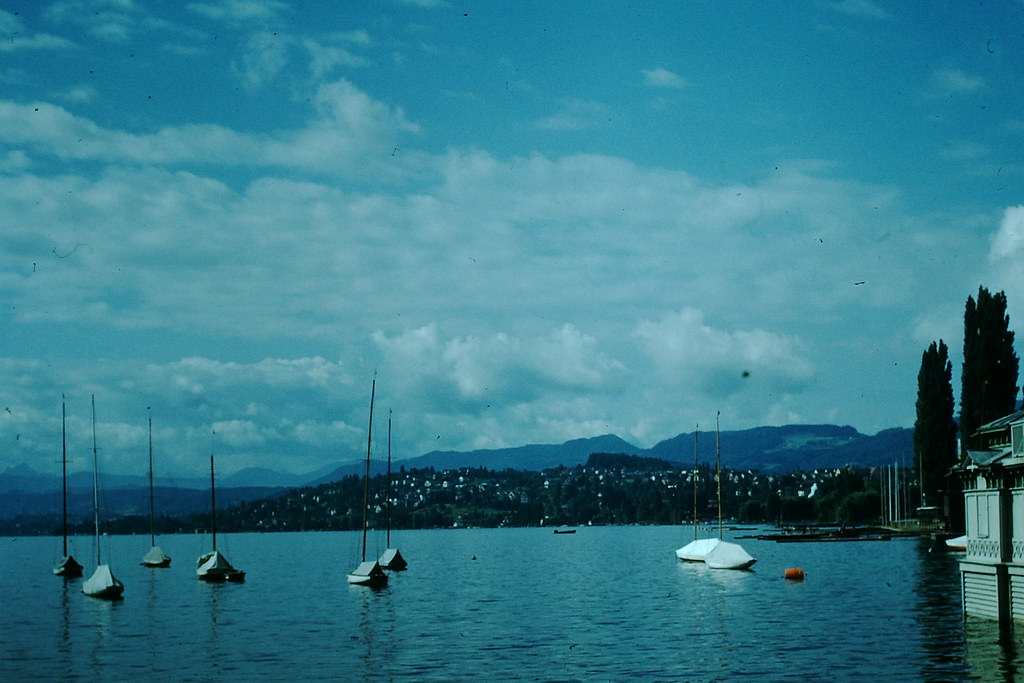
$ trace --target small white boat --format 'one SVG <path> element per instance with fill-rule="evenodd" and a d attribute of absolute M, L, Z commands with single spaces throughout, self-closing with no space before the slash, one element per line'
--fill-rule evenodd
<path fill-rule="evenodd" d="M 198 558 L 196 571 L 198 579 L 209 583 L 221 583 L 225 582 L 242 583 L 245 579 L 245 572 L 234 568 L 222 554 L 217 550 L 216 517 L 215 476 L 213 448 L 211 443 L 210 469 L 211 479 L 211 513 L 212 551 L 204 554 Z"/>
<path fill-rule="evenodd" d="M 83 573 L 83 567 L 68 551 L 67 526 L 67 484 L 66 427 L 66 407 L 62 399 L 62 497 L 63 555 L 53 568 L 53 574 L 67 578 L 74 578 L 81 577 Z"/>
<path fill-rule="evenodd" d="M 239 583 L 244 582 L 246 572 L 234 568 L 219 551 L 215 550 L 202 555 L 197 561 L 197 575 L 200 580 L 210 583 L 219 583 L 228 582 Z"/>
<path fill-rule="evenodd" d="M 362 545 L 361 561 L 357 568 L 347 575 L 348 584 L 367 586 L 373 588 L 381 587 L 387 584 L 388 577 L 381 567 L 379 561 L 366 559 L 368 516 L 368 503 L 373 414 L 375 391 L 375 377 L 371 386 L 371 400 L 370 404 L 366 462 L 364 475 L 363 502 Z"/>
<path fill-rule="evenodd" d="M 153 466 L 152 429 L 151 413 L 148 417 L 149 431 L 149 514 L 151 546 L 142 559 L 141 565 L 152 568 L 166 568 L 170 566 L 171 559 L 155 542 L 154 501 Z"/>
<path fill-rule="evenodd" d="M 747 569 L 755 563 L 756 559 L 750 555 L 738 544 L 724 541 L 720 541 L 704 558 L 705 564 L 712 569 L 725 569 L 740 570 Z"/>
<path fill-rule="evenodd" d="M 98 459 L 96 441 L 95 416 L 95 401 L 93 396 L 92 403 L 94 479 L 94 516 L 97 562 L 97 568 L 88 580 L 84 582 L 81 588 L 82 593 L 91 597 L 114 600 L 121 599 L 124 591 L 124 584 L 114 576 L 109 566 L 101 562 L 101 542 L 99 525 L 98 466 Z"/>
<path fill-rule="evenodd" d="M 387 548 L 378 560 L 378 564 L 384 569 L 395 571 L 405 570 L 408 564 L 397 548 Z"/>
<path fill-rule="evenodd" d="M 388 582 L 388 577 L 377 561 L 370 560 L 361 562 L 357 568 L 347 575 L 347 580 L 349 584 L 358 585 L 363 585 L 371 587 L 379 587 L 384 585 Z"/>
<path fill-rule="evenodd" d="M 966 551 L 967 537 L 966 535 L 956 537 L 947 539 L 945 543 L 948 549 L 955 551 Z"/>
<path fill-rule="evenodd" d="M 82 593 L 91 597 L 106 599 L 117 599 L 121 598 L 125 587 L 121 581 L 114 577 L 110 569 L 109 565 L 103 564 L 98 566 L 90 578 L 84 582 L 81 589 Z"/>
<path fill-rule="evenodd" d="M 389 410 L 388 431 L 388 448 L 386 501 L 387 519 L 386 549 L 378 560 L 378 564 L 384 569 L 394 571 L 406 570 L 408 564 L 398 549 L 391 547 L 391 506 L 392 502 L 391 493 L 391 419 Z"/>

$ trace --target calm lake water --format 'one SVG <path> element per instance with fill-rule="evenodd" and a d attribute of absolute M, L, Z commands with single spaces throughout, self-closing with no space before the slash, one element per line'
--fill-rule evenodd
<path fill-rule="evenodd" d="M 174 559 L 171 569 L 153 570 L 137 565 L 148 546 L 148 537 L 115 537 L 105 540 L 104 554 L 126 587 L 124 601 L 112 603 L 87 598 L 79 592 L 82 579 L 66 582 L 50 573 L 61 542 L 52 538 L 1 538 L 0 680 L 135 680 L 216 681 L 267 680 L 409 681 L 541 680 L 672 680 L 1011 681 L 1024 667 L 1024 639 L 984 621 L 962 618 L 955 556 L 914 539 L 873 542 L 789 544 L 742 540 L 758 561 L 752 572 L 717 571 L 676 560 L 672 551 L 693 538 L 690 527 L 598 527 L 563 536 L 546 529 L 399 531 L 392 538 L 411 564 L 379 592 L 346 584 L 345 575 L 358 561 L 360 534 L 353 532 L 225 535 L 218 545 L 235 565 L 249 573 L 242 585 L 208 585 L 195 580 L 195 559 L 210 543 L 204 536 L 164 536 L 159 543 Z M 92 540 L 77 538 L 74 552 L 91 573 Z M 808 577 L 800 584 L 781 578 L 787 567 L 803 567 Z M 370 534 L 374 552 L 382 551 L 383 535 Z"/>

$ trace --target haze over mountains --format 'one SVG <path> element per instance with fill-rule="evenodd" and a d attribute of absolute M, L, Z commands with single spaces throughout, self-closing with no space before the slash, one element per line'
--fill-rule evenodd
<path fill-rule="evenodd" d="M 792 425 L 720 433 L 722 467 L 773 473 L 841 467 L 847 465 L 870 467 L 896 463 L 910 468 L 913 464 L 913 429 L 893 428 L 867 436 L 848 426 L 822 425 Z M 657 458 L 689 467 L 694 459 L 694 432 L 690 432 L 665 440 L 648 449 L 639 448 L 614 435 L 572 440 L 561 444 L 526 445 L 512 448 L 460 452 L 435 450 L 415 458 L 392 462 L 393 469 L 482 467 L 492 470 L 518 469 L 535 471 L 562 466 L 571 467 L 584 464 L 592 453 L 620 453 Z M 301 475 L 292 475 L 253 467 L 218 479 L 218 500 L 224 505 L 267 496 L 284 489 L 331 482 L 350 475 L 362 475 L 364 463 L 354 463 Z M 58 508 L 58 481 L 23 464 L 0 473 L 0 517 L 11 517 L 17 514 L 49 514 Z M 172 515 L 197 510 L 208 504 L 209 478 L 165 479 L 157 478 L 161 512 Z M 101 480 L 105 498 L 122 514 L 142 513 L 145 498 L 138 492 L 149 485 L 145 475 L 104 474 Z M 89 505 L 92 482 L 91 474 L 77 473 L 69 477 L 72 510 Z M 705 463 L 715 461 L 715 432 L 700 432 L 697 436 L 698 460 Z M 384 472 L 386 463 L 377 458 L 371 466 L 374 473 Z"/>

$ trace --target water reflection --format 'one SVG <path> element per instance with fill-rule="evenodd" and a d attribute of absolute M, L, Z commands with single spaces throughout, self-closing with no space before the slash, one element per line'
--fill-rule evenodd
<path fill-rule="evenodd" d="M 920 537 L 917 542 L 918 569 L 915 573 L 915 590 L 917 597 L 913 612 L 914 619 L 919 626 L 920 646 L 925 658 L 921 671 L 923 680 L 949 680 L 961 677 L 965 672 L 963 632 L 963 622 L 959 619 L 951 619 L 950 615 L 962 614 L 957 555 L 942 549 L 937 549 L 928 537 Z"/>
<path fill-rule="evenodd" d="M 1024 651 L 1024 625 L 1018 624 L 1016 629 L 1011 625 L 1001 625 L 994 621 L 967 616 L 964 625 L 967 655 L 967 659 L 972 677 L 986 681 L 1001 681 L 1009 683 L 1020 680 L 1019 675 L 1024 673 L 1024 660 L 1021 655 Z"/>

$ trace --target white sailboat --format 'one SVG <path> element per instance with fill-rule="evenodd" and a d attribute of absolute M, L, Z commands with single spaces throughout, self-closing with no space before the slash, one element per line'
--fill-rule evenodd
<path fill-rule="evenodd" d="M 196 571 L 198 579 L 210 583 L 222 583 L 227 582 L 240 583 L 245 581 L 245 572 L 232 566 L 225 556 L 217 550 L 216 531 L 215 471 L 213 450 L 211 444 L 210 466 L 211 488 L 211 513 L 212 551 L 204 554 L 198 558 Z"/>
<path fill-rule="evenodd" d="M 389 409 L 388 430 L 388 449 L 386 499 L 387 513 L 386 549 L 377 561 L 383 569 L 395 571 L 405 570 L 409 565 L 398 549 L 391 547 L 390 541 L 391 521 L 391 413 Z"/>
<path fill-rule="evenodd" d="M 149 440 L 149 514 L 151 546 L 142 559 L 141 565 L 152 568 L 166 568 L 170 566 L 171 558 L 155 543 L 153 466 L 152 429 L 152 423 L 151 414 L 148 414 Z"/>
<path fill-rule="evenodd" d="M 81 592 L 88 596 L 105 599 L 122 599 L 124 588 L 123 583 L 114 576 L 109 566 L 102 563 L 99 524 L 98 475 L 98 459 L 96 441 L 95 399 L 93 395 L 92 401 L 93 456 L 94 464 L 94 519 L 97 562 L 97 567 L 91 577 L 84 582 L 81 588 Z"/>
<path fill-rule="evenodd" d="M 694 435 L 693 499 L 693 507 L 694 511 L 693 528 L 694 540 L 675 551 L 677 558 L 683 561 L 698 562 L 703 562 L 709 552 L 715 548 L 722 540 L 717 538 L 698 539 L 698 443 L 699 425 L 697 425 Z"/>
<path fill-rule="evenodd" d="M 366 561 L 366 550 L 368 515 L 368 499 L 370 468 L 370 458 L 372 437 L 373 410 L 375 391 L 375 377 L 371 389 L 371 397 L 367 449 L 367 453 L 364 479 L 363 508 L 362 545 L 361 563 L 347 576 L 348 583 L 356 585 L 364 585 L 370 587 L 380 587 L 385 585 L 389 579 L 377 560 Z"/>
<path fill-rule="evenodd" d="M 84 567 L 68 552 L 67 531 L 67 481 L 66 466 L 67 462 L 66 449 L 66 410 L 65 403 L 62 396 L 62 518 L 63 540 L 63 553 L 61 558 L 53 568 L 54 575 L 70 578 L 82 577 Z"/>
<path fill-rule="evenodd" d="M 721 485 L 720 434 L 717 413 L 716 415 L 716 467 L 719 531 L 717 539 L 704 539 L 700 541 L 696 540 L 676 551 L 677 557 L 693 561 L 703 561 L 710 569 L 726 569 L 741 570 L 748 569 L 757 561 L 738 544 L 723 540 L 723 519 Z M 695 463 L 696 461 L 696 445 L 695 447 Z"/>

